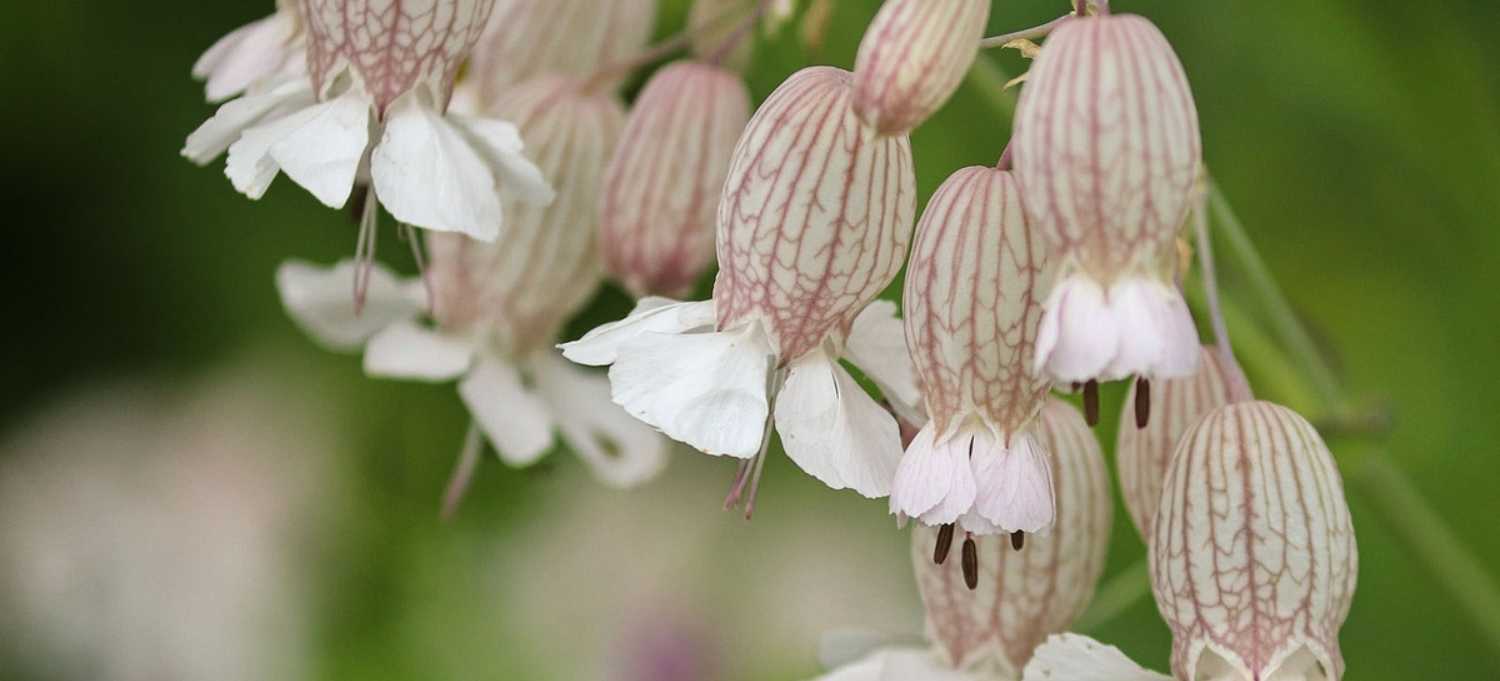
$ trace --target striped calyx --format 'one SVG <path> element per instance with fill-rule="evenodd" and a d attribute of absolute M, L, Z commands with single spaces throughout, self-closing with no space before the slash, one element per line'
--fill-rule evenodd
<path fill-rule="evenodd" d="M 954 93 L 975 60 L 990 11 L 990 0 L 886 0 L 866 31 L 858 50 L 854 72 L 854 110 L 861 119 L 884 135 L 905 134 L 936 112 Z"/>
<path fill-rule="evenodd" d="M 958 560 L 933 563 L 932 548 L 936 530 L 920 527 L 914 531 L 913 560 L 926 615 L 926 633 L 948 665 L 963 670 L 983 670 L 998 674 L 997 678 L 1019 678 L 1034 649 L 1050 635 L 1067 630 L 1090 603 L 1104 566 L 1112 515 L 1108 474 L 1098 443 L 1075 408 L 1051 398 L 1039 414 L 1038 436 L 1048 453 L 1057 490 L 1057 521 L 1050 533 L 1027 537 L 1024 550 L 1014 551 L 1007 537 L 975 537 L 980 557 L 977 589 L 968 589 Z"/>
<path fill-rule="evenodd" d="M 1146 19 L 1131 15 L 1103 15 L 1068 20 L 1051 33 L 1031 68 L 1017 110 L 1014 145 L 1015 165 L 1033 224 L 1069 262 L 1106 287 L 1123 274 L 1152 274 L 1165 281 L 1170 278 L 1174 238 L 1185 217 L 1200 168 L 1201 144 L 1194 102 L 1182 65 L 1161 32 Z"/>
<path fill-rule="evenodd" d="M 548 76 L 513 89 L 486 113 L 514 121 L 543 175 L 556 189 L 556 199 L 546 207 L 506 199 L 506 236 L 490 244 L 452 234 L 428 233 L 429 275 L 434 296 L 434 316 L 446 331 L 485 334 L 501 351 L 516 357 L 554 342 L 561 325 L 589 298 L 603 276 L 598 252 L 596 200 L 603 183 L 603 171 L 624 127 L 625 110 L 612 94 L 585 92 L 579 80 Z"/>
<path fill-rule="evenodd" d="M 653 31 L 658 0 L 496 0 L 496 8 L 470 63 L 469 78 L 475 82 L 481 101 L 490 102 L 502 95 L 507 88 L 539 76 L 550 74 L 588 78 L 602 67 L 619 64 L 643 51 Z M 622 73 L 611 81 L 618 84 L 626 74 Z"/>
<path fill-rule="evenodd" d="M 1150 547 L 1152 585 L 1160 612 L 1173 631 L 1173 669 L 1178 679 L 1339 679 L 1345 667 L 1337 638 L 1354 594 L 1358 560 L 1353 528 L 1336 464 L 1313 426 L 1293 411 L 1265 401 L 1233 403 L 1209 413 L 1185 432 L 1166 475 L 1161 507 L 1155 517 Z"/>
<path fill-rule="evenodd" d="M 1132 414 L 1141 384 L 1133 383 L 1125 401 L 1125 411 L 1120 420 L 1116 452 L 1120 482 L 1125 505 L 1136 527 L 1144 538 L 1152 537 L 1152 523 L 1160 503 L 1163 480 L 1182 434 L 1203 415 L 1235 400 L 1237 387 L 1246 385 L 1241 370 L 1214 347 L 1203 347 L 1196 371 L 1191 376 L 1149 383 L 1151 416 L 1145 427 L 1135 427 Z"/>
<path fill-rule="evenodd" d="M 369 94 L 377 112 L 383 117 L 388 107 L 403 94 L 415 91 L 439 111 L 446 106 L 457 71 L 477 41 L 494 6 L 494 0 L 303 0 L 308 28 L 308 71 L 321 100 L 340 95 L 347 78 L 349 86 Z"/>
<path fill-rule="evenodd" d="M 608 271 L 636 296 L 657 295 L 680 297 L 688 293 L 714 257 L 714 221 L 734 147 L 750 116 L 749 94 L 740 78 L 732 72 L 711 65 L 683 61 L 661 68 L 647 84 L 635 102 L 614 157 L 607 169 L 599 204 L 603 258 Z"/>
<path fill-rule="evenodd" d="M 713 294 L 719 330 L 759 321 L 768 335 L 774 355 L 783 363 L 807 353 L 831 337 L 846 334 L 855 316 L 896 276 L 906 256 L 915 210 L 915 179 L 910 144 L 906 136 L 878 136 L 855 117 L 850 108 L 850 73 L 833 67 L 810 67 L 797 72 L 780 85 L 753 116 L 735 150 L 717 215 L 717 252 L 720 269 Z"/>

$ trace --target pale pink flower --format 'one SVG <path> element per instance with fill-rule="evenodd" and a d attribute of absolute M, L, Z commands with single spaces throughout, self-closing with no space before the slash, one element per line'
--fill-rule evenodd
<path fill-rule="evenodd" d="M 896 474 L 890 502 L 892 512 L 914 517 L 931 526 L 960 522 L 970 533 L 1037 532 L 1052 524 L 1054 513 L 1054 490 L 1047 463 L 1049 456 L 1031 427 L 1051 385 L 1031 370 L 1030 361 L 1042 313 L 1039 297 L 1048 266 L 1045 247 L 1026 225 L 1019 191 L 1010 172 L 974 166 L 955 173 L 932 196 L 920 222 L 905 285 L 905 338 L 920 379 L 928 420 L 907 448 Z"/>
<path fill-rule="evenodd" d="M 599 202 L 603 258 L 608 271 L 637 297 L 648 295 L 683 296 L 689 292 L 714 258 L 714 220 L 730 164 L 730 157 L 750 115 L 750 97 L 739 75 L 712 65 L 685 61 L 667 65 L 652 76 L 635 102 L 620 144 L 606 173 L 603 193 Z"/>
<path fill-rule="evenodd" d="M 1067 19 L 1051 33 L 1032 67 L 1018 107 L 1015 126 L 1014 159 L 1029 219 L 1058 254 L 1061 279 L 1050 293 L 1035 353 L 1035 366 L 1059 383 L 1119 379 L 1133 374 L 1157 379 L 1186 376 L 1197 364 L 1197 331 L 1175 282 L 1175 237 L 1185 218 L 1200 169 L 1200 139 L 1194 101 L 1181 65 L 1159 29 L 1138 15 L 1105 15 Z"/>
<path fill-rule="evenodd" d="M 194 77 L 204 81 L 206 98 L 211 102 L 220 102 L 248 91 L 262 89 L 277 81 L 296 78 L 305 73 L 306 40 L 302 25 L 299 0 L 277 0 L 277 10 L 274 14 L 241 27 L 219 39 L 194 64 L 192 71 Z"/>
<path fill-rule="evenodd" d="M 795 73 L 772 94 L 750 122 L 735 151 L 718 214 L 718 275 L 712 300 L 690 304 L 648 297 L 627 319 L 603 326 L 563 348 L 567 357 L 582 364 L 609 365 L 614 399 L 631 413 L 669 436 L 708 453 L 762 461 L 771 418 L 789 456 L 807 472 L 835 489 L 850 488 L 870 497 L 886 496 L 900 451 L 896 421 L 838 363 L 845 356 L 868 372 L 894 401 L 915 401 L 915 388 L 892 303 L 869 304 L 900 270 L 909 240 L 916 192 L 909 143 L 905 137 L 878 137 L 850 112 L 850 75 L 836 68 L 814 67 Z"/>
<path fill-rule="evenodd" d="M 330 207 L 344 207 L 358 178 L 368 176 L 373 196 L 400 222 L 431 230 L 460 232 L 486 241 L 498 237 L 503 222 L 501 193 L 522 201 L 544 203 L 552 199 L 551 189 L 525 154 L 514 125 L 498 120 L 465 116 L 447 111 L 454 77 L 489 15 L 494 0 L 433 0 L 421 8 L 388 0 L 302 0 L 307 44 L 307 77 L 289 80 L 229 102 L 188 138 L 183 154 L 197 163 L 207 163 L 228 149 L 227 174 L 237 190 L 258 200 L 282 172 Z"/>
<path fill-rule="evenodd" d="M 854 110 L 859 117 L 882 134 L 905 134 L 922 123 L 942 107 L 957 89 L 975 60 L 990 12 L 990 0 L 886 0 L 868 28 L 859 46 L 854 71 Z"/>

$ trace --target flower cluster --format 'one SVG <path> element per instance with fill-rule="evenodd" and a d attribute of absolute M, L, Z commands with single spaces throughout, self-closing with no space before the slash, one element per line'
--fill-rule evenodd
<path fill-rule="evenodd" d="M 1201 143 L 1195 104 L 1181 62 L 1153 23 L 1093 1 L 1023 37 L 1045 37 L 1021 91 L 1012 138 L 995 166 L 958 169 L 930 196 L 920 217 L 911 136 L 955 94 L 983 44 L 1017 43 L 982 38 L 992 5 L 984 0 L 886 0 L 862 39 L 852 71 L 819 65 L 793 72 L 756 108 L 739 70 L 754 58 L 747 36 L 767 19 L 796 13 L 770 0 L 698 0 L 684 39 L 647 50 L 654 0 L 282 0 L 275 15 L 225 37 L 195 67 L 213 101 L 239 94 L 189 138 L 184 155 L 203 163 L 228 150 L 227 173 L 236 188 L 255 199 L 283 172 L 331 207 L 364 190 L 359 258 L 327 268 L 289 261 L 276 277 L 287 311 L 315 338 L 335 350 L 361 350 L 370 376 L 454 381 L 476 424 L 452 490 L 461 491 L 482 433 L 508 463 L 526 466 L 552 448 L 554 431 L 610 485 L 637 485 L 663 467 L 667 438 L 740 463 L 725 507 L 743 504 L 748 517 L 774 441 L 799 468 L 830 487 L 881 499 L 901 521 L 915 520 L 914 552 L 933 650 L 881 650 L 829 678 L 1154 679 L 1114 650 L 1065 632 L 1087 607 L 1102 569 L 1112 512 L 1106 468 L 1096 435 L 1100 382 L 1133 379 L 1117 439 L 1126 508 L 1150 547 L 1153 593 L 1174 634 L 1173 667 L 1179 679 L 1338 678 L 1343 667 L 1336 637 L 1351 601 L 1358 558 L 1336 465 L 1314 429 L 1291 410 L 1254 399 L 1217 322 L 1218 346 L 1203 347 L 1183 296 L 1182 230 L 1200 193 Z M 630 314 L 562 344 L 564 325 L 608 279 L 638 299 Z M 378 206 L 409 229 L 422 276 L 403 278 L 372 261 Z M 632 73 L 686 45 L 689 55 L 655 70 L 628 109 L 617 92 Z M 718 267 L 708 299 L 688 300 L 712 264 Z M 905 269 L 901 303 L 879 299 Z M 1082 413 L 1052 392 L 1083 391 Z"/>

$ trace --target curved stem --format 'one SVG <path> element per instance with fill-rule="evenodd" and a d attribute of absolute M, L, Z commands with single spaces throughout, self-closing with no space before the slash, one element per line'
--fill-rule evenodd
<path fill-rule="evenodd" d="M 981 49 L 989 49 L 1004 46 L 1016 40 L 1035 40 L 1046 36 L 1059 25 L 1063 22 L 1076 16 L 1070 13 L 1041 25 L 1026 29 L 982 39 L 979 45 Z"/>

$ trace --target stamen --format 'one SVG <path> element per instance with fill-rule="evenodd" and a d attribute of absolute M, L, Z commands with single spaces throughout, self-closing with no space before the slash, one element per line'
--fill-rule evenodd
<path fill-rule="evenodd" d="M 1090 427 L 1098 425 L 1100 418 L 1100 410 L 1098 389 L 1099 388 L 1097 380 L 1090 380 L 1084 384 L 1084 407 L 1086 422 Z"/>
<path fill-rule="evenodd" d="M 978 559 L 977 546 L 971 534 L 967 534 L 963 545 L 961 566 L 966 586 L 972 591 L 977 589 L 978 583 Z"/>
<path fill-rule="evenodd" d="M 1071 392 L 1075 394 L 1079 392 L 1082 387 L 1082 383 L 1075 381 L 1071 383 Z"/>
<path fill-rule="evenodd" d="M 465 496 L 480 459 L 482 444 L 481 433 L 476 424 L 471 422 L 459 458 L 445 490 L 442 502 L 440 516 L 443 521 L 450 520 Z"/>
<path fill-rule="evenodd" d="M 955 524 L 949 523 L 941 526 L 938 533 L 933 558 L 935 564 L 942 565 L 946 560 L 950 552 L 955 530 Z"/>
<path fill-rule="evenodd" d="M 437 301 L 429 274 L 420 236 L 418 230 L 412 225 L 401 222 L 398 226 L 398 235 L 409 244 L 418 273 L 423 283 L 428 302 L 428 311 L 430 316 L 436 318 L 438 314 L 436 307 Z"/>
<path fill-rule="evenodd" d="M 1020 551 L 1024 547 L 1025 537 L 1025 533 L 1021 531 L 1016 531 L 1011 533 L 1010 537 L 1011 545 L 1014 551 Z"/>
<path fill-rule="evenodd" d="M 1145 428 L 1149 422 L 1150 408 L 1150 385 L 1149 380 L 1143 377 L 1138 377 L 1136 384 L 1135 403 L 1135 421 L 1138 429 Z"/>
<path fill-rule="evenodd" d="M 736 507 L 740 500 L 746 484 L 748 481 L 750 469 L 754 458 L 741 460 L 738 465 L 732 484 L 731 489 L 724 502 L 724 510 L 728 511 Z"/>
<path fill-rule="evenodd" d="M 767 456 L 766 450 L 769 442 L 769 433 L 763 440 L 762 449 L 755 459 L 749 489 L 746 500 L 744 517 L 748 522 L 752 517 L 759 486 Z"/>
<path fill-rule="evenodd" d="M 370 188 L 365 194 L 356 246 L 354 281 L 354 308 L 356 316 L 360 315 L 363 309 L 373 267 L 376 248 L 378 212 L 378 201 L 374 189 Z"/>

